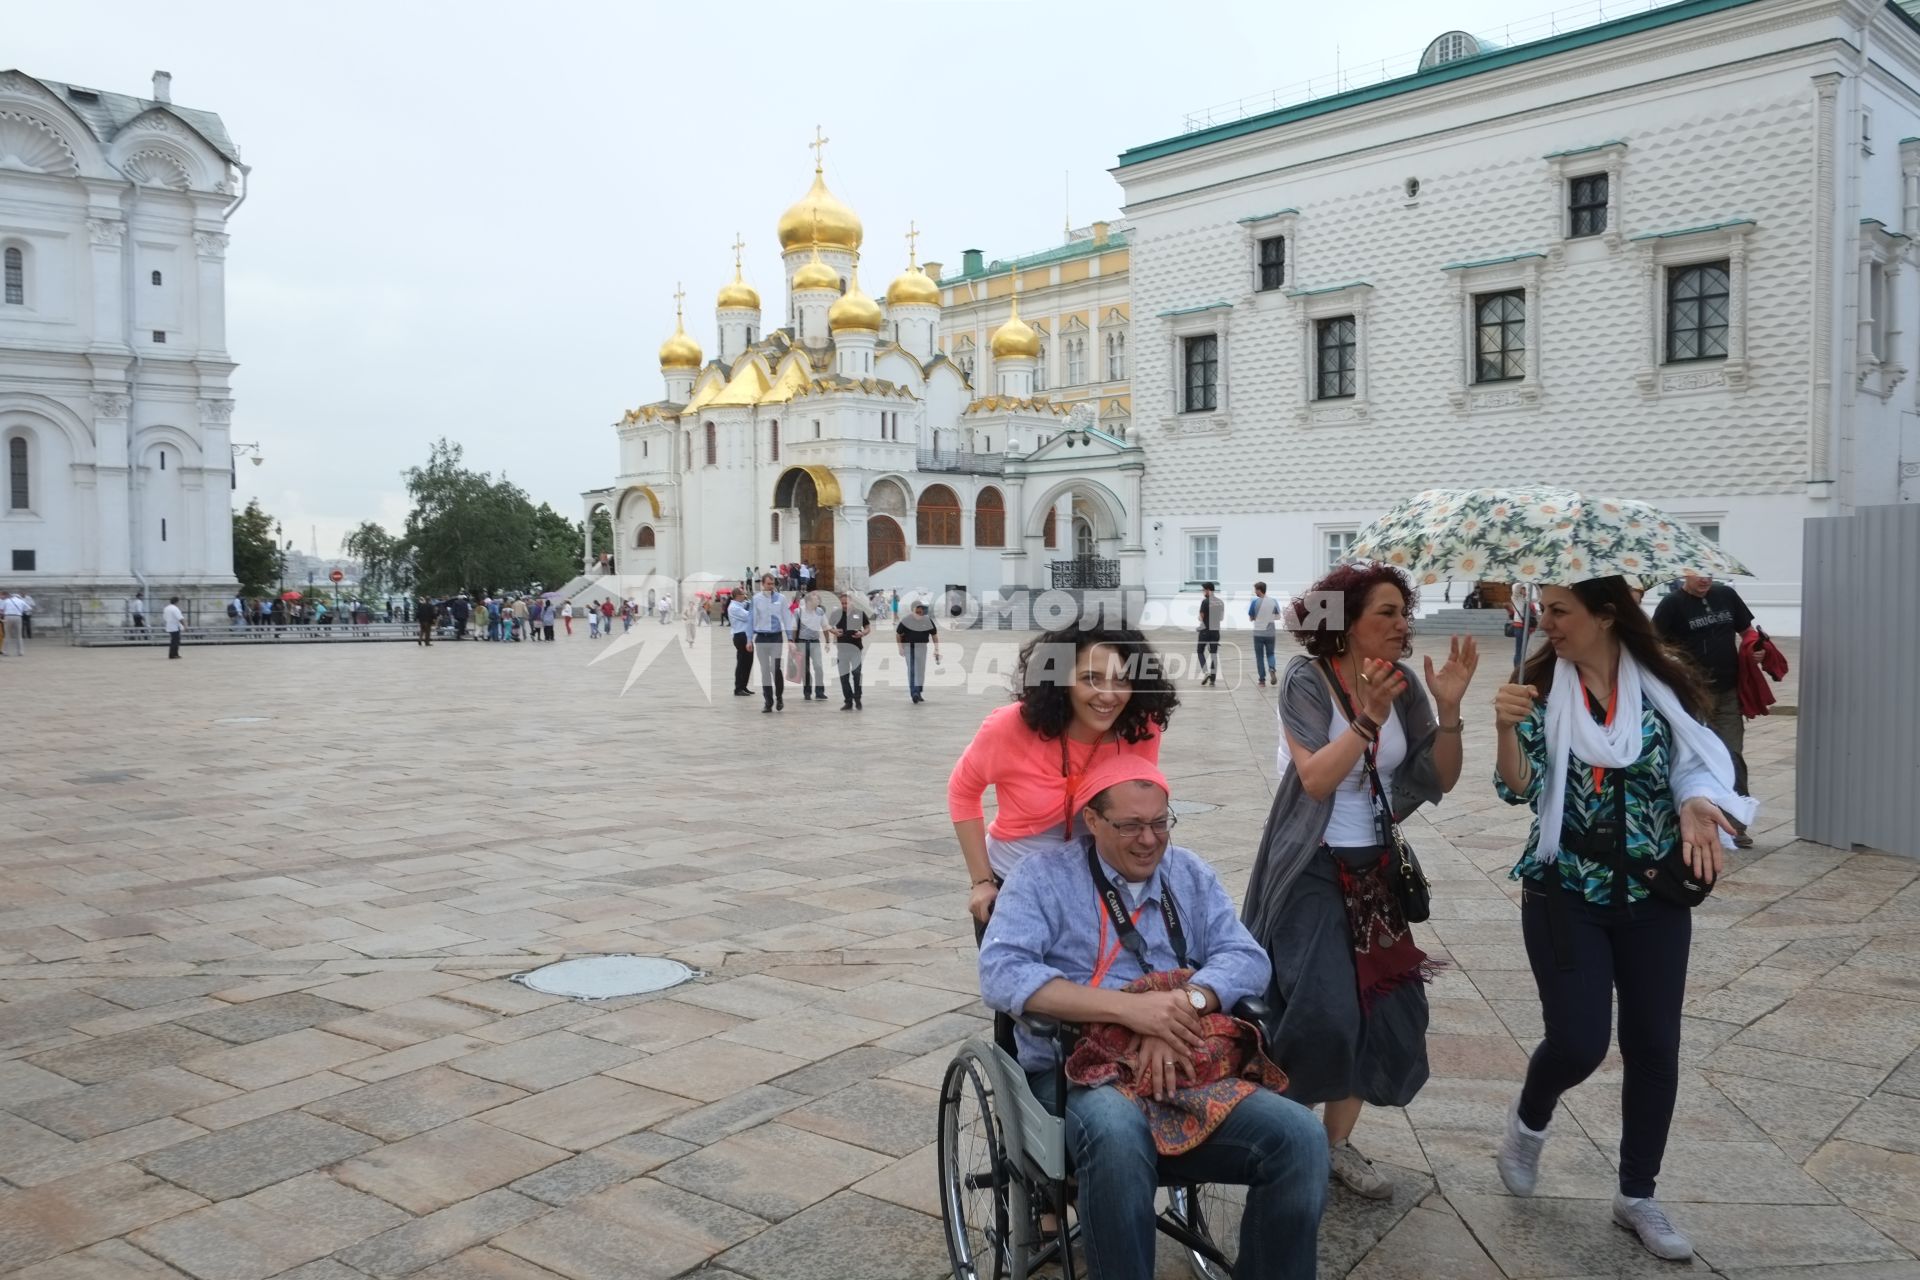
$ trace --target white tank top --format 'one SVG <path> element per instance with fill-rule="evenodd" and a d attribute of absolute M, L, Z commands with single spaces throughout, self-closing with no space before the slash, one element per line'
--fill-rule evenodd
<path fill-rule="evenodd" d="M 1381 837 L 1376 819 L 1363 757 L 1334 792 L 1332 813 L 1323 840 L 1331 847 L 1365 847 L 1379 844 Z M 1407 740 L 1396 705 L 1381 727 L 1375 761 L 1383 789 L 1391 798 L 1394 772 L 1407 757 Z M 1330 741 L 1347 732 L 1349 723 L 1336 704 L 1331 710 Z"/>

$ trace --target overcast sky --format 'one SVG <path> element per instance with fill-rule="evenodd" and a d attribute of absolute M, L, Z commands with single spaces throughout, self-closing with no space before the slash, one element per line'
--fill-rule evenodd
<path fill-rule="evenodd" d="M 343 532 L 369 517 L 399 531 L 408 505 L 399 475 L 441 434 L 464 444 L 468 458 L 577 519 L 580 490 L 610 484 L 618 457 L 611 423 L 623 409 L 661 397 L 656 348 L 671 331 L 674 282 L 685 281 L 691 332 L 713 352 L 713 294 L 729 277 L 735 230 L 745 236 L 747 273 L 772 315 L 781 309 L 776 219 L 809 185 L 814 124 L 825 127 L 828 184 L 865 222 L 864 282 L 876 295 L 904 263 L 909 218 L 922 228 L 921 257 L 957 265 L 963 247 L 1003 256 L 1058 244 L 1064 222 L 1117 216 L 1120 191 L 1107 172 L 1120 150 L 1181 132 L 1187 112 L 1417 51 L 1448 26 L 1492 35 L 1544 17 L 1553 0 L 1369 0 L 1356 4 L 1156 2 L 624 3 L 149 3 L 97 0 L 87 4 L 12 4 L 0 60 L 39 76 L 146 96 L 155 67 L 172 71 L 175 102 L 220 113 L 253 170 L 249 197 L 230 225 L 228 339 L 236 361 L 234 440 L 260 442 L 266 463 L 242 468 L 238 503 L 256 494 L 304 549 L 335 555 Z M 1609 17 L 1648 0 L 1605 0 Z M 1593 20 L 1590 0 L 1561 21 Z"/>

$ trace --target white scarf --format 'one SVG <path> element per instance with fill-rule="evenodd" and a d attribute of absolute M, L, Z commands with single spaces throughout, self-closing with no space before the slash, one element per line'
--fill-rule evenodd
<path fill-rule="evenodd" d="M 1577 667 L 1564 658 L 1558 660 L 1544 718 L 1548 773 L 1539 802 L 1539 854 L 1548 864 L 1557 861 L 1563 836 L 1563 809 L 1570 757 L 1576 755 L 1587 764 L 1616 770 L 1633 764 L 1642 754 L 1643 700 L 1649 702 L 1669 723 L 1673 742 L 1670 777 L 1676 809 L 1693 797 L 1705 797 L 1741 824 L 1750 824 L 1758 809 L 1756 800 L 1735 794 L 1732 756 L 1717 735 L 1693 715 L 1662 680 L 1644 670 L 1623 646 L 1615 680 L 1615 708 L 1608 724 L 1597 723 L 1589 712 Z M 1723 846 L 1732 847 L 1732 838 L 1721 832 Z"/>

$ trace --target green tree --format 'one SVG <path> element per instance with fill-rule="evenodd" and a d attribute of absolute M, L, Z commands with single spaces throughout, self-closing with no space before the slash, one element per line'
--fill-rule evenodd
<path fill-rule="evenodd" d="M 615 547 L 612 521 L 610 515 L 605 507 L 599 507 L 594 510 L 592 517 L 593 545 L 596 557 L 603 552 L 611 552 L 615 555 L 617 568 L 620 548 Z"/>
<path fill-rule="evenodd" d="M 364 521 L 345 537 L 342 546 L 343 553 L 358 562 L 361 569 L 359 582 L 362 594 L 370 598 L 383 595 L 398 585 L 399 542 L 377 522 Z"/>
<path fill-rule="evenodd" d="M 279 557 L 274 530 L 274 519 L 262 509 L 256 497 L 250 501 L 244 510 L 232 513 L 232 543 L 234 572 L 239 584 L 239 593 L 244 596 L 266 596 L 275 585 L 279 571 Z"/>
<path fill-rule="evenodd" d="M 554 510 L 545 502 L 531 513 L 534 539 L 530 559 L 530 579 L 548 588 L 555 588 L 575 577 L 580 571 L 583 536 L 582 527 Z"/>
<path fill-rule="evenodd" d="M 411 560 L 415 590 L 434 594 L 523 585 L 534 576 L 535 512 L 525 493 L 507 481 L 465 467 L 463 447 L 442 437 L 432 446 L 427 464 L 402 473 L 414 504 L 407 520 L 404 548 Z"/>

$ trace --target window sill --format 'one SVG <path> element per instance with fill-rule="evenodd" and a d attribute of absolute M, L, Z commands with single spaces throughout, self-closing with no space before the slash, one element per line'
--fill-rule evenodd
<path fill-rule="evenodd" d="M 1223 412 L 1196 412 L 1180 414 L 1163 419 L 1163 426 L 1167 434 L 1175 436 L 1229 436 L 1231 432 L 1231 417 Z"/>
<path fill-rule="evenodd" d="M 1369 403 L 1355 396 L 1313 400 L 1305 406 L 1305 425 L 1309 427 L 1333 426 L 1365 421 L 1370 415 Z"/>
<path fill-rule="evenodd" d="M 1668 395 L 1698 394 L 1726 390 L 1744 391 L 1748 383 L 1748 362 L 1727 357 L 1708 357 L 1694 360 L 1668 361 L 1651 370 L 1644 370 L 1635 378 L 1641 395 L 1647 398 L 1658 398 Z"/>
<path fill-rule="evenodd" d="M 1469 415 L 1490 412 L 1510 412 L 1536 408 L 1540 402 L 1541 391 L 1538 385 L 1521 378 L 1473 384 L 1464 388 L 1456 388 L 1449 393 L 1450 404 L 1456 414 Z"/>

